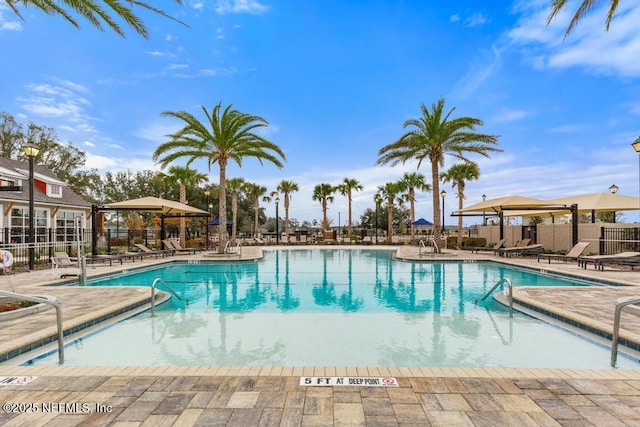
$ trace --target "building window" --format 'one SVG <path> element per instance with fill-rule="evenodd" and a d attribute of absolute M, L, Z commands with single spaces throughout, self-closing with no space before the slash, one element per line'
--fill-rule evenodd
<path fill-rule="evenodd" d="M 51 184 L 47 184 L 48 194 L 48 196 L 52 197 L 61 198 L 62 196 L 62 187 L 59 185 Z"/>
<path fill-rule="evenodd" d="M 16 243 L 28 243 L 29 223 L 29 208 L 19 208 L 13 208 L 11 211 L 10 226 L 11 224 L 11 242 Z M 46 241 L 47 215 L 47 211 L 42 209 L 34 209 L 35 219 L 34 223 L 36 242 Z"/>
<path fill-rule="evenodd" d="M 76 218 L 83 216 L 78 213 L 71 212 L 65 211 L 61 211 L 56 214 L 56 241 L 74 241 L 75 231 L 75 224 Z"/>

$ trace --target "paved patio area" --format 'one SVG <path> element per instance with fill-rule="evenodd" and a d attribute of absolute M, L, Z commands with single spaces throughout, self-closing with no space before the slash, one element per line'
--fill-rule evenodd
<path fill-rule="evenodd" d="M 640 370 L 506 369 L 463 369 L 356 367 L 51 367 L 10 366 L 0 364 L 0 376 L 37 376 L 26 385 L 0 385 L 0 403 L 12 404 L 0 411 L 0 425 L 23 425 L 27 426 L 120 425 L 372 425 L 640 425 Z M 489 259 L 628 284 L 630 287 L 574 288 L 554 288 L 552 292 L 531 288 L 516 293 L 515 299 L 603 328 L 610 328 L 616 299 L 622 296 L 640 296 L 640 272 L 609 269 L 603 271 L 585 270 L 572 263 L 538 264 L 535 259 L 503 258 L 451 251 L 449 255 L 457 259 Z M 0 289 L 33 294 L 55 295 L 63 306 L 65 329 L 89 322 L 94 318 L 150 301 L 149 288 L 103 290 L 79 287 L 52 286 L 52 272 L 47 270 L 0 277 Z M 48 310 L 19 320 L 0 320 L 0 355 L 55 333 L 54 310 Z M 398 379 L 400 387 L 305 387 L 299 385 L 300 376 L 392 376 Z M 624 314 L 622 334 L 635 340 L 640 330 L 640 316 L 632 311 Z M 143 265 L 137 261 L 111 267 L 99 265 L 89 267 L 89 276 Z M 260 256 L 260 248 L 243 248 L 243 258 L 250 259 Z M 400 247 L 399 255 L 409 258 L 417 257 L 417 248 Z M 173 259 L 194 259 L 202 255 L 184 255 Z M 147 265 L 167 260 L 147 259 L 143 263 Z M 69 403 L 53 407 L 45 403 Z"/>

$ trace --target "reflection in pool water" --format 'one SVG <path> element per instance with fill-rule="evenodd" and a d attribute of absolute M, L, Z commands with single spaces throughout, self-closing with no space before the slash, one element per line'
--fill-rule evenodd
<path fill-rule="evenodd" d="M 159 308 L 154 319 L 145 312 L 83 340 L 82 348 L 68 350 L 66 356 L 68 365 L 301 365 L 346 366 L 576 367 L 607 368 L 608 350 L 518 313 L 511 320 L 505 308 L 489 299 L 476 303 L 500 278 L 509 277 L 516 286 L 584 286 L 584 283 L 490 263 L 438 262 L 403 262 L 394 260 L 391 251 L 375 250 L 265 250 L 265 258 L 259 262 L 237 263 L 174 263 L 167 267 L 118 276 L 92 283 L 97 286 L 148 286 L 159 276 L 190 303 L 186 306 L 175 299 Z M 56 363 L 55 354 L 36 363 Z M 621 360 L 621 367 L 639 367 L 631 361 Z"/>

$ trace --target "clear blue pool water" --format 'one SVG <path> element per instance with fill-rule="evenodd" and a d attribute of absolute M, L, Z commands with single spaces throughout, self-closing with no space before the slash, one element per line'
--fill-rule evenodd
<path fill-rule="evenodd" d="M 259 262 L 227 263 L 172 263 L 164 267 L 122 274 L 91 282 L 91 286 L 149 286 L 159 276 L 189 304 L 173 299 L 157 308 L 155 318 L 145 312 L 68 345 L 65 365 L 142 365 L 266 365 L 488 367 L 549 367 L 608 368 L 609 350 L 565 331 L 517 312 L 511 320 L 506 308 L 489 298 L 481 303 L 481 299 L 500 278 L 509 278 L 515 286 L 584 286 L 588 283 L 487 262 L 410 262 L 393 260 L 391 251 L 375 250 L 314 249 L 265 251 L 265 258 Z M 31 362 L 37 364 L 56 364 L 58 355 L 52 354 Z M 638 363 L 621 357 L 620 368 L 639 368 Z"/>

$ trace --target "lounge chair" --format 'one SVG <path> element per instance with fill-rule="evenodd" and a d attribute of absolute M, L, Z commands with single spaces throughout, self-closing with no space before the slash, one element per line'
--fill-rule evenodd
<path fill-rule="evenodd" d="M 619 254 L 605 255 L 579 256 L 578 259 L 578 265 L 583 268 L 587 269 L 587 264 L 593 263 L 595 269 L 603 270 L 605 264 L 610 264 L 625 265 L 633 267 L 636 265 L 640 265 L 640 252 L 624 252 Z"/>
<path fill-rule="evenodd" d="M 368 245 L 372 244 L 372 241 L 371 236 L 366 236 L 362 239 L 361 243 L 364 244 Z"/>
<path fill-rule="evenodd" d="M 166 240 L 162 240 L 162 241 L 169 250 L 173 250 L 175 254 L 176 253 L 186 253 L 191 254 L 191 253 L 195 254 L 198 250 L 194 248 L 182 248 L 179 243 L 179 242 L 168 240 L 164 239 Z"/>
<path fill-rule="evenodd" d="M 542 259 L 547 259 L 550 264 L 552 259 L 561 260 L 565 262 L 577 260 L 582 254 L 590 242 L 578 242 L 570 251 L 565 254 L 538 254 L 538 263 Z"/>
<path fill-rule="evenodd" d="M 485 247 L 475 247 L 472 249 L 472 253 L 477 253 L 480 251 L 490 251 L 495 253 L 497 251 L 503 247 L 507 240 L 506 238 L 499 240 L 498 242 L 491 246 Z"/>
<path fill-rule="evenodd" d="M 254 240 L 256 244 L 263 245 L 265 244 L 265 241 L 260 237 L 255 237 Z"/>
<path fill-rule="evenodd" d="M 160 254 L 164 257 L 172 254 L 176 251 L 174 249 L 160 250 L 153 250 L 149 248 L 146 245 L 137 243 L 133 245 L 140 249 L 140 250 L 142 254 L 146 254 L 148 256 L 155 256 L 157 259 Z"/>
<path fill-rule="evenodd" d="M 391 244 L 398 245 L 400 244 L 400 237 L 396 235 L 392 235 L 394 236 L 391 236 Z"/>
<path fill-rule="evenodd" d="M 307 235 L 305 234 L 301 234 L 300 237 L 300 244 L 306 244 L 308 243 L 307 239 Z"/>
<path fill-rule="evenodd" d="M 536 255 L 543 252 L 543 244 L 532 244 L 534 245 L 518 246 L 499 249 L 496 253 L 500 256 L 510 257 L 514 255 L 529 256 Z"/>
<path fill-rule="evenodd" d="M 54 252 L 54 256 L 50 258 L 52 265 L 52 269 L 54 276 L 58 276 L 58 268 L 73 268 L 80 269 L 80 264 L 78 259 L 69 257 L 68 253 L 62 252 Z M 80 275 L 79 271 L 72 273 L 64 273 L 59 276 L 61 278 L 71 277 Z"/>

